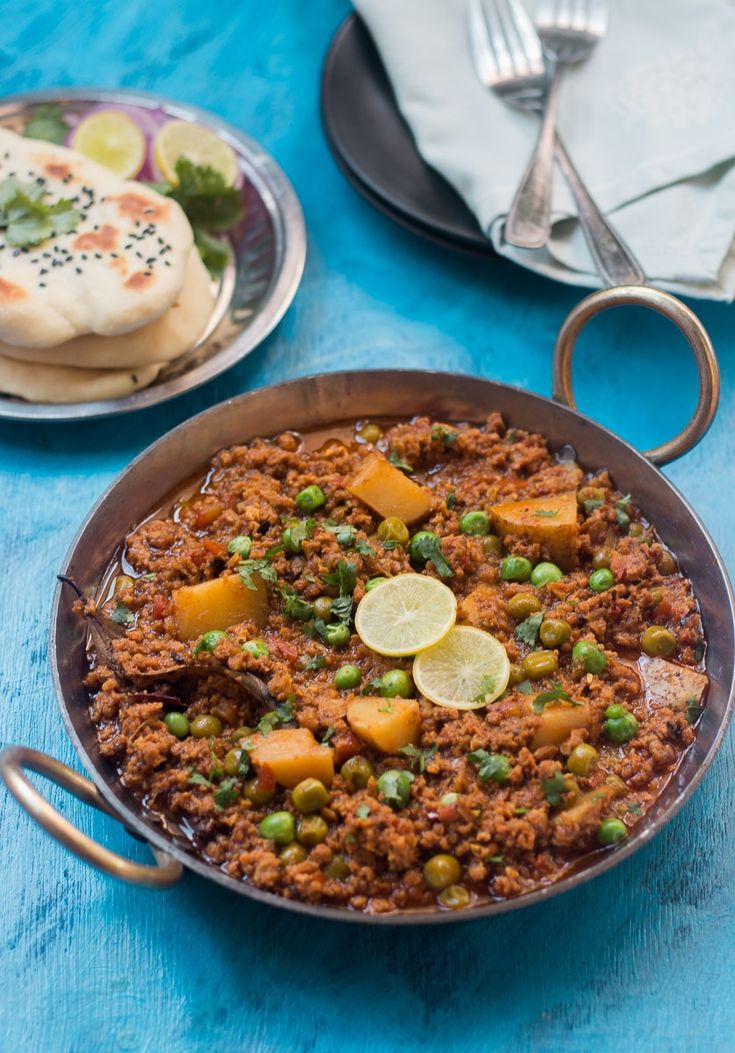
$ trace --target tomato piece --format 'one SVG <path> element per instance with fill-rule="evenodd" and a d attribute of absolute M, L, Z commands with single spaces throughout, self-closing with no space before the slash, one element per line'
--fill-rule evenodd
<path fill-rule="evenodd" d="M 348 759 L 361 753 L 363 748 L 362 740 L 351 731 L 336 734 L 333 740 L 334 756 L 335 765 L 340 766 Z"/>
<path fill-rule="evenodd" d="M 273 645 L 275 650 L 284 658 L 290 662 L 296 662 L 299 653 L 296 645 L 284 640 L 277 640 Z"/>
<path fill-rule="evenodd" d="M 152 607 L 152 612 L 154 617 L 159 619 L 164 617 L 168 611 L 170 606 L 169 601 L 166 597 L 161 594 L 156 594 L 154 597 Z"/>
<path fill-rule="evenodd" d="M 205 550 L 210 553 L 213 557 L 226 560 L 228 557 L 228 553 L 225 546 L 218 542 L 208 538 L 203 540 L 202 544 Z"/>

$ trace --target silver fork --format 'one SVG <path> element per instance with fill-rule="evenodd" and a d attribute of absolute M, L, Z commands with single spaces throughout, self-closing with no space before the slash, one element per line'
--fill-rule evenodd
<path fill-rule="evenodd" d="M 536 114 L 542 113 L 547 91 L 552 95 L 542 126 L 538 145 L 546 154 L 550 188 L 554 152 L 575 199 L 579 221 L 601 278 L 608 285 L 645 283 L 645 274 L 630 250 L 600 212 L 580 178 L 554 128 L 554 116 L 558 78 L 554 75 L 549 86 L 540 38 L 519 0 L 468 0 L 468 16 L 471 46 L 478 78 L 511 105 Z M 543 235 L 533 240 L 519 240 L 518 230 L 510 230 L 506 220 L 505 237 L 513 244 L 520 244 L 524 247 L 539 247 L 547 242 L 550 225 L 550 190 L 546 198 L 546 225 Z M 557 4 L 574 12 L 573 3 L 578 6 L 586 0 L 557 0 Z M 558 36 L 556 41 L 561 51 L 564 42 Z M 514 206 L 524 185 L 523 181 L 514 201 Z M 532 168 L 531 163 L 524 177 L 524 183 Z"/>

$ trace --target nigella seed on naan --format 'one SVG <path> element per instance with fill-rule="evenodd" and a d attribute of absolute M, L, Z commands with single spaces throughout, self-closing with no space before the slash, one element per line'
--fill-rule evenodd
<path fill-rule="evenodd" d="M 191 227 L 179 205 L 142 184 L 124 180 L 75 151 L 46 142 L 24 138 L 6 129 L 0 129 L 0 183 L 9 178 L 44 186 L 44 202 L 50 204 L 69 199 L 80 218 L 74 229 L 27 248 L 12 247 L 0 228 L 0 340 L 15 347 L 49 348 L 88 334 L 113 337 L 140 328 L 163 315 L 181 292 L 193 243 Z"/>

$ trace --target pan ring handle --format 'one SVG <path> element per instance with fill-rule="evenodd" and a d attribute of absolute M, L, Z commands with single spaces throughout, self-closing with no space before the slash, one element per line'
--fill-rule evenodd
<path fill-rule="evenodd" d="M 29 769 L 49 779 L 81 800 L 119 821 L 119 817 L 107 803 L 91 781 L 67 766 L 43 753 L 26 747 L 14 746 L 0 751 L 0 775 L 10 792 L 30 816 L 58 841 L 79 857 L 103 872 L 123 881 L 152 888 L 165 888 L 176 882 L 183 872 L 183 865 L 161 850 L 149 845 L 156 860 L 156 865 L 149 865 L 134 863 L 105 848 L 80 831 L 47 802 L 25 776 L 24 769 Z"/>
<path fill-rule="evenodd" d="M 699 374 L 699 396 L 694 414 L 682 431 L 670 440 L 644 453 L 656 465 L 667 464 L 692 449 L 702 438 L 711 424 L 718 406 L 720 381 L 718 364 L 708 333 L 696 315 L 679 299 L 658 289 L 640 286 L 617 286 L 592 293 L 583 299 L 569 314 L 561 326 L 555 345 L 553 361 L 553 391 L 555 399 L 576 409 L 572 379 L 572 359 L 577 337 L 588 321 L 601 312 L 618 305 L 637 305 L 649 308 L 667 317 L 681 330 L 693 353 Z"/>

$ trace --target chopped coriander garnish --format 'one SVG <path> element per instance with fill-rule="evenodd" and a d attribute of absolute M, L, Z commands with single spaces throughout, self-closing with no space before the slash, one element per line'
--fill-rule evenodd
<path fill-rule="evenodd" d="M 401 459 L 399 455 L 395 451 L 391 451 L 388 456 L 388 461 L 394 466 L 408 474 L 412 474 L 414 471 L 413 467 Z"/>
<path fill-rule="evenodd" d="M 560 684 L 554 683 L 552 688 L 544 692 L 539 693 L 534 700 L 532 706 L 533 712 L 537 714 L 541 713 L 547 704 L 558 700 L 562 700 L 570 703 L 576 706 L 582 705 L 582 703 L 571 698 L 566 691 L 562 688 Z"/>
<path fill-rule="evenodd" d="M 631 498 L 631 494 L 627 494 L 615 503 L 616 513 L 616 519 L 619 526 L 622 531 L 627 531 L 630 525 L 630 516 L 626 506 L 630 504 Z"/>
<path fill-rule="evenodd" d="M 435 534 L 429 531 L 420 531 L 411 539 L 410 548 L 410 554 L 413 559 L 432 563 L 440 577 L 447 578 L 454 576 L 454 572 L 451 566 L 444 556 L 441 547 L 441 539 Z"/>
<path fill-rule="evenodd" d="M 517 690 L 525 695 L 529 695 L 533 693 L 533 685 L 529 680 L 525 680 L 517 685 Z"/>
<path fill-rule="evenodd" d="M 502 754 L 490 753 L 483 749 L 479 749 L 467 754 L 467 760 L 478 769 L 477 774 L 481 782 L 492 780 L 501 784 L 507 782 L 511 766 L 510 758 Z"/>
<path fill-rule="evenodd" d="M 188 783 L 194 785 L 201 785 L 211 787 L 213 782 L 210 779 L 191 769 L 189 775 Z"/>
<path fill-rule="evenodd" d="M 435 425 L 431 431 L 431 438 L 435 441 L 441 441 L 445 450 L 449 450 L 459 437 L 459 432 L 450 430 L 442 425 Z"/>
<path fill-rule="evenodd" d="M 326 659 L 324 655 L 319 654 L 311 657 L 304 662 L 303 665 L 304 670 L 315 670 L 323 668 L 326 666 Z"/>
<path fill-rule="evenodd" d="M 257 586 L 252 578 L 256 574 L 264 581 L 275 583 L 277 579 L 276 570 L 270 566 L 269 557 L 256 559 L 249 559 L 240 563 L 237 568 L 244 584 L 249 590 L 257 591 Z"/>
<path fill-rule="evenodd" d="M 324 582 L 329 585 L 339 588 L 340 596 L 350 596 L 354 591 L 356 580 L 356 569 L 355 564 L 350 561 L 340 559 L 337 565 L 337 570 L 332 572 L 322 575 Z"/>
<path fill-rule="evenodd" d="M 326 729 L 323 737 L 321 741 L 321 745 L 326 745 L 329 743 L 335 732 L 333 725 L 329 724 Z"/>
<path fill-rule="evenodd" d="M 456 506 L 457 500 L 455 492 L 451 492 L 446 495 L 445 500 L 445 504 L 448 510 L 450 510 Z"/>
<path fill-rule="evenodd" d="M 539 509 L 534 512 L 535 516 L 539 517 L 548 518 L 552 518 L 558 516 L 559 511 L 558 509 L 552 510 L 543 509 Z"/>
<path fill-rule="evenodd" d="M 562 798 L 569 790 L 564 775 L 558 770 L 552 777 L 542 780 L 542 790 L 547 800 L 553 807 L 557 807 L 561 804 Z"/>
<path fill-rule="evenodd" d="M 688 723 L 691 724 L 695 723 L 702 713 L 705 707 L 699 703 L 696 698 L 691 698 L 687 701 L 686 710 L 686 718 Z"/>
<path fill-rule="evenodd" d="M 411 759 L 412 763 L 417 762 L 419 772 L 423 773 L 429 760 L 435 755 L 438 749 L 438 745 L 436 743 L 423 750 L 411 744 L 400 747 L 398 751 Z"/>
<path fill-rule="evenodd" d="M 495 691 L 495 678 L 488 675 L 481 677 L 478 694 L 472 700 L 472 705 L 479 707 L 484 704 L 487 696 Z"/>
<path fill-rule="evenodd" d="M 27 122 L 23 133 L 25 137 L 51 142 L 63 146 L 70 129 L 69 125 L 64 119 L 61 106 L 55 103 L 45 103 L 34 108 Z"/>
<path fill-rule="evenodd" d="M 49 238 L 69 233 L 75 229 L 81 217 L 69 199 L 61 199 L 52 204 L 48 204 L 42 200 L 47 193 L 45 182 L 23 183 L 14 177 L 7 177 L 0 184 L 0 228 L 5 228 L 5 237 L 8 244 L 17 247 L 26 248 L 39 244 Z"/>
<path fill-rule="evenodd" d="M 361 691 L 361 695 L 368 695 L 375 691 L 379 691 L 382 685 L 382 676 L 375 676 L 363 688 Z"/>
<path fill-rule="evenodd" d="M 603 499 L 597 498 L 591 498 L 593 499 L 588 499 L 583 502 L 583 506 L 586 513 L 590 513 L 598 508 L 602 507 L 604 503 Z"/>
<path fill-rule="evenodd" d="M 386 802 L 395 810 L 406 807 L 410 799 L 410 787 L 415 777 L 412 772 L 404 770 L 389 770 L 382 773 L 377 780 L 378 788 Z"/>
<path fill-rule="evenodd" d="M 314 613 L 314 609 L 312 605 L 303 599 L 289 586 L 281 586 L 281 594 L 284 600 L 284 612 L 287 617 L 296 619 L 302 621 L 308 621 L 313 618 Z"/>
<path fill-rule="evenodd" d="M 627 812 L 637 815 L 642 815 L 642 810 L 641 805 L 635 801 L 626 802 Z"/>
<path fill-rule="evenodd" d="M 368 805 L 362 802 L 357 808 L 355 813 L 357 817 L 363 819 L 367 819 L 371 813 Z"/>
<path fill-rule="evenodd" d="M 129 626 L 134 623 L 135 616 L 125 604 L 118 600 L 115 609 L 110 616 L 110 620 L 115 623 L 120 625 Z"/>
<path fill-rule="evenodd" d="M 258 723 L 257 728 L 258 732 L 265 737 L 278 725 L 289 721 L 293 719 L 293 696 L 289 696 L 286 702 L 276 706 L 276 708 L 263 716 Z"/>
<path fill-rule="evenodd" d="M 487 857 L 487 861 L 496 864 L 502 864 L 504 861 L 504 854 L 497 854 L 492 856 Z"/>
<path fill-rule="evenodd" d="M 517 625 L 515 630 L 516 638 L 522 642 L 533 648 L 536 644 L 539 631 L 542 622 L 545 616 L 543 610 L 532 614 Z"/>
<path fill-rule="evenodd" d="M 237 777 L 229 777 L 222 780 L 213 795 L 214 803 L 218 810 L 221 810 L 233 803 L 239 798 L 239 791 L 235 788 L 237 781 Z"/>

